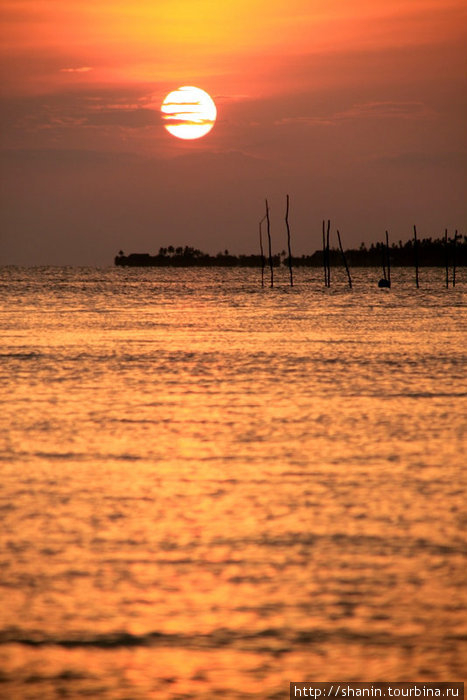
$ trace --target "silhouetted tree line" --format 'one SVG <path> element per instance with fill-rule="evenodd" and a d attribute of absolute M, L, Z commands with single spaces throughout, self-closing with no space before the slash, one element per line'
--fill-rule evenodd
<path fill-rule="evenodd" d="M 193 247 L 177 247 L 169 246 L 160 248 L 156 256 L 145 253 L 133 253 L 127 256 L 121 250 L 115 258 L 115 265 L 121 266 L 160 267 L 170 266 L 187 267 L 193 266 L 204 267 L 212 266 L 239 267 L 261 267 L 264 261 L 261 255 L 231 255 L 227 249 L 213 256 Z M 444 238 L 426 238 L 418 240 L 418 262 L 420 266 L 446 266 L 446 255 L 451 262 L 454 254 L 457 266 L 467 266 L 467 236 L 457 236 L 456 241 L 449 237 L 447 246 Z M 385 245 L 381 242 L 371 244 L 368 249 L 363 242 L 358 249 L 347 249 L 345 254 L 350 267 L 381 266 Z M 389 249 L 390 265 L 395 266 L 414 266 L 414 243 L 411 239 L 406 242 L 393 243 Z M 317 250 L 312 255 L 292 256 L 292 265 L 296 266 L 323 267 L 323 250 Z M 338 266 L 342 264 L 342 257 L 338 248 L 331 248 L 329 252 L 331 266 Z M 289 258 L 284 251 L 273 256 L 273 265 L 278 268 L 281 264 L 289 266 Z"/>
<path fill-rule="evenodd" d="M 458 236 L 454 245 L 454 238 L 448 240 L 447 248 L 444 239 L 425 238 L 418 241 L 418 257 L 420 266 L 445 267 L 447 253 L 450 262 L 454 254 L 458 266 L 467 266 L 467 235 L 462 238 Z M 385 248 L 385 244 L 381 242 L 371 244 L 368 249 L 363 242 L 358 249 L 347 249 L 345 253 L 349 266 L 356 267 L 381 266 Z M 393 243 L 389 248 L 390 263 L 394 266 L 413 266 L 415 253 L 413 240 L 409 240 L 405 243 Z M 323 250 L 318 250 L 311 255 L 291 258 L 294 266 L 323 266 Z M 331 248 L 329 252 L 331 266 L 337 266 L 342 264 L 341 254 L 338 248 Z"/>
<path fill-rule="evenodd" d="M 134 253 L 127 256 L 121 250 L 115 259 L 115 265 L 125 266 L 176 267 L 189 267 L 193 266 L 200 267 L 218 266 L 233 267 L 262 267 L 262 255 L 231 255 L 227 249 L 212 256 L 198 249 L 187 246 L 179 247 L 168 246 L 160 248 L 158 254 L 152 255 L 145 253 Z M 273 258 L 273 265 L 277 267 L 281 264 L 281 256 L 276 254 Z"/>

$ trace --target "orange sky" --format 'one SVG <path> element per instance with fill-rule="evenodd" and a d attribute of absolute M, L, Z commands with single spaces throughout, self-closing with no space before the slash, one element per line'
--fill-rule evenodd
<path fill-rule="evenodd" d="M 409 237 L 413 222 L 427 235 L 439 235 L 447 225 L 461 229 L 466 223 L 467 7 L 464 0 L 287 0 L 239 0 L 221 3 L 217 0 L 136 0 L 132 2 L 105 0 L 3 0 L 1 11 L 2 115 L 2 262 L 107 264 L 118 249 L 152 252 L 165 244 L 193 244 L 214 253 L 227 247 L 237 252 L 254 250 L 253 238 L 265 195 L 281 211 L 286 191 L 291 195 L 295 243 L 300 253 L 319 246 L 320 219 L 331 217 L 349 245 L 379 239 L 387 227 L 397 239 Z M 168 91 L 185 84 L 194 84 L 211 93 L 218 107 L 218 122 L 210 135 L 196 142 L 179 142 L 162 129 L 159 106 Z"/>

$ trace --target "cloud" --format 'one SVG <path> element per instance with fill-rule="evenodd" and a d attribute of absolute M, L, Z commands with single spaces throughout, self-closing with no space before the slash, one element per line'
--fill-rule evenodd
<path fill-rule="evenodd" d="M 348 109 L 331 114 L 327 116 L 310 116 L 306 115 L 290 117 L 285 117 L 275 121 L 275 125 L 282 126 L 280 125 L 301 124 L 312 126 L 321 125 L 330 126 L 347 121 L 365 119 L 415 119 L 417 120 L 434 116 L 434 112 L 428 108 L 421 102 L 409 101 L 405 102 L 389 101 L 372 101 L 374 102 L 359 103 L 353 105 Z"/>
<path fill-rule="evenodd" d="M 436 152 L 422 151 L 424 152 L 413 151 L 409 151 L 403 153 L 378 157 L 373 160 L 384 165 L 392 165 L 404 168 L 408 167 L 417 168 L 425 170 L 428 168 L 459 170 L 465 172 L 467 171 L 467 152 L 463 151 Z"/>
<path fill-rule="evenodd" d="M 427 108 L 422 102 L 410 101 L 405 102 L 389 101 L 376 101 L 353 105 L 350 109 L 334 116 L 337 119 L 350 119 L 363 117 L 378 118 L 388 118 L 417 119 L 432 115 L 432 111 Z"/>
<path fill-rule="evenodd" d="M 151 102 L 152 95 L 147 86 L 123 86 L 119 88 L 98 87 L 94 88 L 88 87 L 28 97 L 8 98 L 1 100 L 1 110 L 4 132 L 19 129 L 30 133 L 35 131 L 76 127 L 123 127 L 134 129 L 157 125 L 161 120 L 160 112 Z"/>
<path fill-rule="evenodd" d="M 76 67 L 72 68 L 73 67 L 67 68 L 62 68 L 61 67 L 60 72 L 69 73 L 86 73 L 93 70 L 93 68 L 88 66 L 84 66 L 80 67 Z"/>
<path fill-rule="evenodd" d="M 129 152 L 120 152 L 100 150 L 51 148 L 40 148 L 32 149 L 25 148 L 21 149 L 0 149 L 0 157 L 6 164 L 8 168 L 19 166 L 23 168 L 33 168 L 37 166 L 42 170 L 47 169 L 60 169 L 79 166 L 95 168 L 101 166 L 113 167 L 123 165 L 129 165 L 141 162 L 140 158 Z"/>
<path fill-rule="evenodd" d="M 88 112 L 84 117 L 83 126 L 94 127 L 108 126 L 132 128 L 133 129 L 142 128 L 159 124 L 161 120 L 160 114 L 153 109 L 140 107 L 128 108 L 103 108 Z"/>

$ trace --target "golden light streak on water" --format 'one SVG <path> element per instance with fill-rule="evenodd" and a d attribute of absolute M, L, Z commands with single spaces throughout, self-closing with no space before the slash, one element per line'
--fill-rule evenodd
<path fill-rule="evenodd" d="M 443 270 L 423 273 L 424 287 L 416 293 L 410 273 L 396 270 L 393 290 L 377 290 L 377 271 L 357 271 L 351 294 L 337 271 L 330 291 L 323 290 L 320 271 L 298 271 L 295 289 L 287 288 L 286 271 L 276 290 L 261 289 L 255 270 L 94 270 L 8 268 L 1 271 L 0 419 L 2 544 L 0 562 L 2 691 L 12 698 L 98 697 L 111 700 L 188 697 L 263 698 L 286 697 L 289 680 L 462 680 L 466 648 L 465 439 L 466 416 L 465 281 L 454 290 L 443 290 Z"/>

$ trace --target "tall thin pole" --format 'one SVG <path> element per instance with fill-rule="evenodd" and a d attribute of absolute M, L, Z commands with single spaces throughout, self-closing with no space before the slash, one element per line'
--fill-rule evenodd
<path fill-rule="evenodd" d="M 274 284 L 273 266 L 272 251 L 271 241 L 270 228 L 270 223 L 269 212 L 268 201 L 266 198 L 266 212 L 267 230 L 268 240 L 269 254 L 270 276 L 270 287 L 273 288 Z"/>
<path fill-rule="evenodd" d="M 453 271 L 452 286 L 455 287 L 456 283 L 456 246 L 458 234 L 458 230 L 455 230 L 455 233 L 453 243 Z"/>
<path fill-rule="evenodd" d="M 331 285 L 330 262 L 330 220 L 328 220 L 327 223 L 326 245 L 327 255 L 327 277 L 328 287 L 332 286 Z"/>
<path fill-rule="evenodd" d="M 382 260 L 383 280 L 387 280 L 386 264 L 387 254 L 386 246 L 382 243 Z"/>
<path fill-rule="evenodd" d="M 450 287 L 449 286 L 449 261 L 448 240 L 448 229 L 445 229 L 445 236 L 444 240 L 445 244 L 445 257 L 446 279 L 446 288 Z"/>
<path fill-rule="evenodd" d="M 347 273 L 349 285 L 349 288 L 352 288 L 352 284 L 351 277 L 344 250 L 342 244 L 340 234 L 338 229 L 337 231 L 338 240 L 340 248 L 340 249 L 343 259 L 343 260 Z"/>
<path fill-rule="evenodd" d="M 389 241 L 388 231 L 386 230 L 386 251 L 387 273 L 387 278 L 389 286 L 390 288 L 391 286 L 391 279 L 390 262 Z"/>
<path fill-rule="evenodd" d="M 326 288 L 328 286 L 327 271 L 326 250 L 325 228 L 325 220 L 323 220 L 322 225 L 322 232 L 323 254 L 323 262 L 324 278 L 324 282 Z"/>
<path fill-rule="evenodd" d="M 259 223 L 259 238 L 261 258 L 261 286 L 264 287 L 264 278 L 265 260 L 263 247 L 262 234 L 262 223 L 264 222 L 265 218 L 264 216 Z"/>
<path fill-rule="evenodd" d="M 286 198 L 286 210 L 285 219 L 287 230 L 288 254 L 289 264 L 290 282 L 290 286 L 293 287 L 293 282 L 292 259 L 291 246 L 290 233 L 290 229 L 288 220 L 289 208 L 289 196 L 287 193 Z"/>
<path fill-rule="evenodd" d="M 417 290 L 419 287 L 419 276 L 418 255 L 418 244 L 416 227 L 415 225 L 413 226 L 414 232 L 414 259 L 415 267 L 416 285 Z"/>

